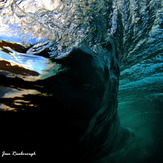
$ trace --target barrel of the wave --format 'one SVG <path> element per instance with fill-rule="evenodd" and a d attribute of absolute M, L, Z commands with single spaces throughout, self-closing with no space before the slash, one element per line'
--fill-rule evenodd
<path fill-rule="evenodd" d="M 40 115 L 40 112 L 48 115 L 45 125 L 55 126 L 57 129 L 57 134 L 54 136 L 61 141 L 61 146 L 65 144 L 64 154 L 68 152 L 69 158 L 72 161 L 75 157 L 73 153 L 74 151 L 81 160 L 88 162 L 97 160 L 107 156 L 123 146 L 128 136 L 127 130 L 122 130 L 120 126 L 117 114 L 117 97 L 119 70 L 119 64 L 115 54 L 111 53 L 108 64 L 105 63 L 103 56 L 99 55 L 102 52 L 95 53 L 83 42 L 78 47 L 74 47 L 68 56 L 60 59 L 52 59 L 41 56 L 47 52 L 43 50 L 44 53 L 33 54 L 28 52 L 31 47 L 28 47 L 19 42 L 9 42 L 11 41 L 6 39 L 0 42 L 1 49 L 0 53 L 1 59 L 0 63 L 1 63 L 1 110 L 6 111 L 24 111 L 29 112 L 37 111 Z M 62 122 L 57 124 L 58 117 L 62 117 Z M 39 44 L 41 46 L 46 44 L 45 41 L 34 44 Z M 44 128 L 44 133 L 47 129 Z"/>
<path fill-rule="evenodd" d="M 1 105 L 0 107 L 2 111 L 12 111 L 23 112 L 23 116 L 19 114 L 15 118 L 11 116 L 3 123 L 7 127 L 10 121 L 24 124 L 22 136 L 20 139 L 21 131 L 20 127 L 17 128 L 14 137 L 16 141 L 13 146 L 25 144 L 26 147 L 30 148 L 30 145 L 39 151 L 39 157 L 48 158 L 50 153 L 50 157 L 56 158 L 60 154 L 66 157 L 68 161 L 73 162 L 94 163 L 95 161 L 103 159 L 118 151 L 123 148 L 129 136 L 128 131 L 121 128 L 117 113 L 117 95 L 119 79 L 119 61 L 116 46 L 113 39 L 109 38 L 103 41 L 101 35 L 108 29 L 102 30 L 98 25 L 99 18 L 93 24 L 97 25 L 97 30 L 99 32 L 97 36 L 91 30 L 96 27 L 90 27 L 91 23 L 86 24 L 76 35 L 75 30 L 82 24 L 74 18 L 74 25 L 79 22 L 79 26 L 75 26 L 73 31 L 71 28 L 71 37 L 66 37 L 70 28 L 67 28 L 61 33 L 60 29 L 56 30 L 58 35 L 52 39 L 48 37 L 44 38 L 41 32 L 36 33 L 35 28 L 31 27 L 31 31 L 27 30 L 20 25 L 19 21 L 25 19 L 20 6 L 17 14 L 19 18 L 14 19 L 15 23 L 2 23 L 0 27 L 0 61 L 1 65 L 0 76 L 0 101 Z M 38 28 L 42 27 L 51 31 L 46 21 L 41 24 L 34 19 L 31 23 L 35 22 Z M 67 48 L 59 38 L 63 38 L 72 45 L 70 50 L 64 52 L 64 48 Z M 13 133 L 9 129 L 2 137 L 7 141 Z M 56 154 L 54 156 L 53 152 L 47 151 L 51 147 L 55 147 Z M 32 14 L 30 13 L 27 20 L 33 20 Z M 51 14 L 46 8 L 45 16 Z M 41 20 L 42 10 L 39 10 L 40 18 Z M 75 15 L 81 18 L 84 17 L 83 15 Z M 75 6 L 74 9 L 78 11 L 79 8 Z M 57 40 L 59 42 L 55 50 Z M 80 38 L 76 36 L 81 33 Z M 14 3 L 13 7 L 18 8 Z M 63 23 L 63 19 L 58 19 Z M 99 20 L 102 21 L 107 22 L 103 19 Z M 60 34 L 62 34 L 60 37 L 56 37 Z M 29 130 L 26 130 L 29 124 Z M 91 32 L 87 32 L 88 28 Z M 86 37 L 82 37 L 84 33 Z M 77 40 L 74 44 L 73 40 Z M 24 142 L 29 139 L 30 141 Z"/>

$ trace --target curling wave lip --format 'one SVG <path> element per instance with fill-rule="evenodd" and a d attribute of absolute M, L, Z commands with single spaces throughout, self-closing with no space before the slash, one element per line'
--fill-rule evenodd
<path fill-rule="evenodd" d="M 39 41 L 45 42 L 44 38 L 40 40 L 33 39 L 33 37 L 29 35 L 31 34 L 26 34 L 26 43 L 22 41 L 25 34 L 20 31 L 18 25 L 13 25 L 13 23 L 10 27 L 9 25 L 5 26 L 1 24 L 0 27 L 0 74 L 10 77 L 14 77 L 16 76 L 21 78 L 25 80 L 32 80 L 44 79 L 51 76 L 56 74 L 57 70 L 59 69 L 59 65 L 55 63 L 54 63 L 49 59 L 42 56 L 32 54 L 27 51 L 31 46 L 35 44 Z M 51 70 L 54 69 L 54 71 Z"/>
<path fill-rule="evenodd" d="M 27 48 L 28 46 L 36 44 L 37 42 L 41 42 L 47 40 L 44 38 L 36 38 L 34 35 L 34 34 L 28 32 L 28 33 L 23 31 L 23 26 L 22 28 L 21 24 L 17 23 L 13 23 L 7 24 L 9 23 L 3 23 L 3 22 L 0 18 L 0 40 L 2 40 L 8 42 L 13 42 L 18 44 L 22 44 L 21 45 Z"/>
<path fill-rule="evenodd" d="M 48 76 L 48 77 L 55 74 L 51 72 L 50 74 L 46 73 L 47 70 L 49 73 L 50 68 L 57 68 L 57 64 L 53 63 L 48 59 L 41 56 L 36 55 L 32 55 L 24 53 L 21 53 L 17 52 L 10 47 L 12 46 L 8 47 L 4 46 L 4 41 L 0 41 L 0 68 L 1 74 L 4 74 L 10 77 L 15 77 L 15 76 L 23 78 L 25 80 L 33 80 L 44 79 L 47 74 Z M 14 45 L 14 43 L 10 43 L 10 45 Z M 5 72 L 7 73 L 4 73 Z"/>

